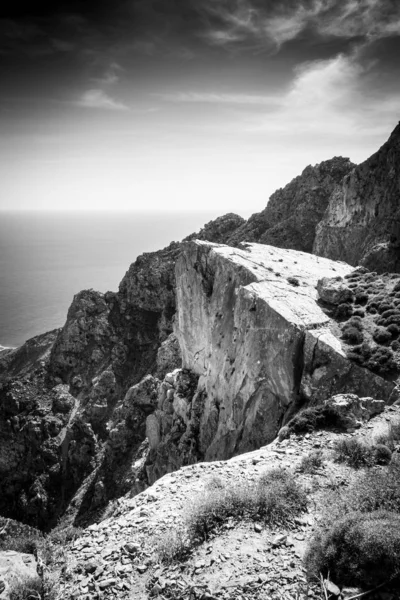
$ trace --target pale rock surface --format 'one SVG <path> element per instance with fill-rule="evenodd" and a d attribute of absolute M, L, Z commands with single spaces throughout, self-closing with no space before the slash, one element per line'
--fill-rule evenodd
<path fill-rule="evenodd" d="M 341 277 L 329 278 L 324 277 L 317 282 L 317 289 L 320 299 L 328 303 L 336 305 L 347 302 L 352 300 L 353 294 L 350 288 L 346 284 Z"/>
<path fill-rule="evenodd" d="M 183 362 L 182 376 L 198 378 L 197 389 L 194 384 L 182 392 L 176 376 L 168 375 L 162 385 L 157 409 L 147 420 L 147 432 L 151 449 L 147 462 L 147 472 L 150 483 L 164 473 L 199 460 L 219 460 L 249 451 L 273 440 L 282 424 L 294 413 L 300 396 L 312 403 L 321 402 L 340 392 L 348 392 L 388 399 L 395 385 L 347 360 L 339 338 L 334 335 L 331 322 L 318 303 L 317 282 L 323 278 L 342 277 L 352 270 L 349 266 L 304 253 L 247 243 L 244 250 L 196 241 L 186 245 L 176 267 L 177 287 L 177 314 L 175 331 L 181 347 Z"/>
<path fill-rule="evenodd" d="M 376 399 L 369 397 L 361 398 L 355 394 L 337 394 L 326 401 L 325 404 L 335 408 L 347 424 L 348 427 L 355 427 L 360 426 L 363 422 L 367 422 L 373 417 L 383 412 L 385 408 L 385 401 Z"/>

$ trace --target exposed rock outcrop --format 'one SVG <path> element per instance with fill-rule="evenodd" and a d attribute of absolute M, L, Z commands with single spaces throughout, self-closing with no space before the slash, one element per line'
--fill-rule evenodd
<path fill-rule="evenodd" d="M 399 206 L 400 186 L 400 123 L 393 132 L 387 142 L 372 156 L 349 173 L 331 196 L 326 214 L 317 227 L 316 237 L 313 248 L 314 253 L 336 260 L 343 260 L 353 265 L 365 262 L 368 267 L 381 272 L 385 271 L 398 270 L 399 263 L 400 231 L 400 210 Z"/>
<path fill-rule="evenodd" d="M 347 358 L 340 341 L 335 335 L 332 321 L 318 304 L 317 282 L 323 278 L 342 277 L 353 270 L 348 265 L 319 258 L 309 254 L 249 243 L 244 250 L 196 241 L 186 245 L 176 267 L 177 287 L 177 316 L 175 328 L 182 352 L 184 371 L 171 373 L 162 384 L 157 409 L 147 420 L 147 435 L 151 446 L 146 469 L 150 483 L 166 472 L 195 461 L 223 459 L 252 450 L 272 441 L 283 423 L 289 418 L 300 402 L 319 403 L 341 392 L 358 393 L 388 400 L 395 384 L 353 363 Z M 198 378 L 198 385 L 189 387 L 189 393 L 182 392 L 179 379 L 186 373 L 185 377 Z"/>
<path fill-rule="evenodd" d="M 336 187 L 355 165 L 347 158 L 336 157 L 313 166 L 309 166 L 297 177 L 282 189 L 277 190 L 270 198 L 266 207 L 262 212 L 253 215 L 227 239 L 227 244 L 236 246 L 241 242 L 255 242 L 272 245 L 283 248 L 289 248 L 312 253 L 316 227 L 323 216 L 332 193 Z"/>

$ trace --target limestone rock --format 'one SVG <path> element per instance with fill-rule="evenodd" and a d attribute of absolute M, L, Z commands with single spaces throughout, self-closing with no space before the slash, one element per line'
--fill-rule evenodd
<path fill-rule="evenodd" d="M 360 424 L 369 420 L 376 415 L 382 413 L 385 407 L 385 403 L 383 400 L 379 400 L 369 397 L 361 398 L 354 394 L 338 394 L 325 401 L 325 404 L 329 405 L 335 408 L 338 412 L 347 422 L 347 427 L 353 427 L 360 426 Z"/>
<path fill-rule="evenodd" d="M 353 298 L 353 294 L 350 288 L 346 284 L 340 276 L 335 278 L 323 278 L 318 281 L 317 285 L 317 289 L 320 299 L 328 303 L 336 305 L 351 301 Z"/>
<path fill-rule="evenodd" d="M 178 390 L 176 376 L 167 375 L 159 390 L 158 409 L 147 419 L 147 430 L 152 444 L 147 464 L 148 477 L 151 481 L 180 465 L 201 460 L 223 459 L 261 446 L 273 440 L 281 424 L 293 409 L 300 393 L 312 402 L 321 402 L 340 392 L 356 392 L 361 390 L 361 395 L 371 394 L 387 400 L 393 388 L 393 384 L 354 364 L 346 358 L 339 339 L 330 331 L 330 320 L 317 303 L 317 282 L 323 278 L 342 277 L 352 270 L 348 265 L 318 258 L 309 254 L 249 243 L 244 250 L 196 241 L 187 244 L 177 264 L 177 305 L 176 334 L 180 342 L 184 370 L 198 376 L 197 390 Z"/>
<path fill-rule="evenodd" d="M 172 332 L 168 337 L 160 346 L 157 353 L 157 364 L 156 377 L 162 380 L 167 373 L 181 367 L 182 362 L 180 350 L 178 341 L 175 335 Z"/>

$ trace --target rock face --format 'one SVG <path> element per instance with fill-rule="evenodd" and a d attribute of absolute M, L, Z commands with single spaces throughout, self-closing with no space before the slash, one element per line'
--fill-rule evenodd
<path fill-rule="evenodd" d="M 400 123 L 393 132 L 388 141 L 372 156 L 345 176 L 342 182 L 331 196 L 326 214 L 317 227 L 316 237 L 313 248 L 314 253 L 337 260 L 343 260 L 353 265 L 361 263 L 380 272 L 398 270 L 400 262 L 399 258 L 400 238 L 400 209 L 399 205 L 400 185 Z"/>
<path fill-rule="evenodd" d="M 175 331 L 181 347 L 184 371 L 169 374 L 162 385 L 157 409 L 147 420 L 147 434 L 150 445 L 147 469 L 150 482 L 180 465 L 203 460 L 223 459 L 258 448 L 274 439 L 280 427 L 290 416 L 300 401 L 319 403 L 340 392 L 357 393 L 388 399 L 395 385 L 349 361 L 332 329 L 332 322 L 318 304 L 317 282 L 325 277 L 342 277 L 352 271 L 350 266 L 304 253 L 247 243 L 245 250 L 196 241 L 186 245 L 176 267 L 177 289 L 177 315 Z M 192 374 L 192 384 L 185 393 L 178 382 L 183 373 L 187 379 Z"/>
<path fill-rule="evenodd" d="M 355 165 L 350 162 L 348 158 L 336 157 L 315 166 L 308 166 L 302 173 L 283 188 L 275 192 L 270 198 L 266 208 L 261 212 L 253 215 L 227 239 L 227 244 L 236 246 L 241 242 L 255 242 L 272 245 L 283 248 L 289 248 L 312 253 L 316 227 L 323 216 L 332 193 L 336 187 Z"/>

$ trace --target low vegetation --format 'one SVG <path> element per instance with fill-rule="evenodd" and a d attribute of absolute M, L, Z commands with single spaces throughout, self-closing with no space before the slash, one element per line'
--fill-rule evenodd
<path fill-rule="evenodd" d="M 323 458 L 322 451 L 319 450 L 311 451 L 311 452 L 303 457 L 300 463 L 300 470 L 305 473 L 312 474 L 322 467 L 323 463 Z"/>
<path fill-rule="evenodd" d="M 208 539 L 211 533 L 230 521 L 259 521 L 269 525 L 286 525 L 293 521 L 294 517 L 304 511 L 307 506 L 307 497 L 305 492 L 296 482 L 293 475 L 288 471 L 281 469 L 273 469 L 262 474 L 258 481 L 232 485 L 231 483 L 212 480 L 205 494 L 201 494 L 187 510 L 182 528 L 176 531 L 171 535 L 158 541 L 157 547 L 158 555 L 161 561 L 166 562 L 180 560 L 189 554 L 194 547 Z"/>
<path fill-rule="evenodd" d="M 38 576 L 37 578 L 33 578 L 15 582 L 16 583 L 11 584 L 9 594 L 9 600 L 41 600 L 43 596 L 43 586 L 41 581 Z"/>
<path fill-rule="evenodd" d="M 300 410 L 288 423 L 281 431 L 279 435 L 280 440 L 286 438 L 292 433 L 298 434 L 309 433 L 319 429 L 340 429 L 344 427 L 343 418 L 335 407 L 328 405 L 319 405 Z"/>
<path fill-rule="evenodd" d="M 321 525 L 310 541 L 305 558 L 305 564 L 310 578 L 319 578 L 321 573 L 340 585 L 359 586 L 363 588 L 373 588 L 382 584 L 396 581 L 400 574 L 400 461 L 395 457 L 386 468 L 374 467 L 357 471 L 346 489 L 326 498 L 325 510 L 320 521 Z"/>
<path fill-rule="evenodd" d="M 340 304 L 329 313 L 331 317 L 337 320 L 341 330 L 342 339 L 345 345 L 348 358 L 361 366 L 367 368 L 380 375 L 385 376 L 400 370 L 400 344 L 398 339 L 400 334 L 400 280 L 398 275 L 385 274 L 381 275 L 363 268 L 359 268 L 344 277 L 348 286 L 351 290 L 353 295 L 352 299 Z"/>
<path fill-rule="evenodd" d="M 337 462 L 343 462 L 356 469 L 364 467 L 370 467 L 376 465 L 384 465 L 390 463 L 392 456 L 392 452 L 389 447 L 383 444 L 368 444 L 356 438 L 341 438 L 336 443 L 334 448 L 335 452 L 335 458 Z"/>
<path fill-rule="evenodd" d="M 356 512 L 341 518 L 326 531 L 315 536 L 311 543 L 306 556 L 306 566 L 308 571 L 316 575 L 321 572 L 329 575 L 332 580 L 344 585 L 368 587 L 374 587 L 392 580 L 400 574 L 400 515 L 391 512 L 381 511 L 374 511 L 367 514 Z"/>

